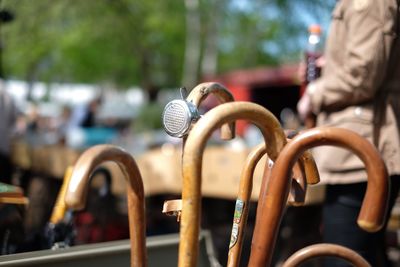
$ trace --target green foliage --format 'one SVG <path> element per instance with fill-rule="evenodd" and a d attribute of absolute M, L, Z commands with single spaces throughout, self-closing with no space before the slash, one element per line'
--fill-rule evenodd
<path fill-rule="evenodd" d="M 18 1 L 4 1 L 4 6 L 14 12 L 16 16 L 15 22 L 3 27 L 2 36 L 5 44 L 4 53 L 4 61 L 7 74 L 14 77 L 64 81 L 97 82 L 109 82 L 123 86 L 135 84 L 142 84 L 144 80 L 154 80 L 154 82 L 166 85 L 174 83 L 179 78 L 180 72 L 179 64 L 182 60 L 183 38 L 180 27 L 183 23 L 183 13 L 178 10 L 183 8 L 179 2 L 168 3 L 152 1 L 129 1 L 121 0 L 77 1 L 59 0 L 55 1 L 45 0 L 35 1 L 22 0 Z M 179 11 L 171 17 L 172 10 Z"/>
<path fill-rule="evenodd" d="M 123 88 L 134 84 L 148 88 L 153 86 L 164 87 L 177 87 L 181 80 L 185 46 L 185 0 L 162 1 L 148 0 L 86 0 L 82 1 L 60 0 L 2 0 L 2 6 L 15 14 L 15 21 L 1 27 L 1 36 L 4 47 L 3 52 L 4 67 L 6 76 L 19 79 L 67 82 L 110 83 Z M 306 24 L 304 20 L 307 16 L 318 19 L 319 14 L 328 14 L 335 1 L 287 0 L 255 1 L 245 0 L 199 0 L 202 27 L 201 40 L 203 50 L 206 42 L 213 32 L 217 37 L 218 58 L 217 71 L 222 72 L 238 68 L 250 68 L 262 65 L 273 65 L 283 61 L 298 60 L 297 56 L 302 46 L 302 39 L 305 35 Z M 215 29 L 211 27 L 212 23 L 219 26 Z"/>

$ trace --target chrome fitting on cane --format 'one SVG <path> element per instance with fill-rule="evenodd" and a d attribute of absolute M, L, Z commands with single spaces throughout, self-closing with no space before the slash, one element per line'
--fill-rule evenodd
<path fill-rule="evenodd" d="M 186 92 L 186 88 L 182 87 L 184 88 L 180 88 L 180 91 L 182 99 L 173 100 L 168 103 L 165 107 L 163 112 L 162 117 L 163 126 L 166 132 L 171 136 L 180 138 L 188 134 L 189 131 L 193 122 L 197 121 L 200 117 L 196 106 L 192 103 L 185 100 Z"/>

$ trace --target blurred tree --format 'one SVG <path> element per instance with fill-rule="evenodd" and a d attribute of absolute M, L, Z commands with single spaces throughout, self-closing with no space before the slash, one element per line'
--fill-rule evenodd
<path fill-rule="evenodd" d="M 168 85 L 175 84 L 180 78 L 184 35 L 181 28 L 184 13 L 182 3 L 175 1 L 168 3 L 152 1 L 105 0 L 93 1 L 43 0 L 37 1 L 21 0 L 19 1 L 3 1 L 10 9 L 15 10 L 16 17 L 15 23 L 3 31 L 5 42 L 5 64 L 8 75 L 29 80 L 37 80 L 56 81 L 110 83 L 123 87 L 134 84 L 139 84 L 146 88 L 156 84 Z"/>
<path fill-rule="evenodd" d="M 198 69 L 200 60 L 201 52 L 201 23 L 199 5 L 199 0 L 184 0 L 185 5 L 186 29 L 186 42 L 184 58 L 183 69 L 183 78 L 182 83 L 192 89 L 198 79 Z"/>
<path fill-rule="evenodd" d="M 6 24 L 12 21 L 13 21 L 14 17 L 13 13 L 5 9 L 1 8 L 0 9 L 0 34 L 1 32 L 1 28 Z M 1 33 L 0 35 L 0 78 L 4 78 L 3 75 L 3 62 L 2 58 L 3 52 L 3 46 L 2 44 Z M 0 1 L 0 8 L 1 6 L 1 0 Z"/>
<path fill-rule="evenodd" d="M 334 1 L 288 0 L 187 0 L 173 1 L 107 0 L 85 1 L 53 0 L 3 0 L 1 5 L 15 14 L 15 20 L 6 27 L 0 28 L 4 42 L 4 67 L 6 76 L 30 81 L 39 80 L 43 81 L 101 83 L 111 84 L 121 88 L 137 84 L 145 88 L 178 87 L 180 82 L 189 87 L 199 82 L 200 77 L 238 68 L 248 68 L 299 59 L 298 53 L 302 48 L 308 22 L 312 19 L 317 20 L 329 13 Z"/>
<path fill-rule="evenodd" d="M 223 17 L 221 31 L 219 39 L 220 44 L 219 63 L 219 70 L 225 71 L 240 68 L 249 68 L 262 65 L 275 65 L 287 62 L 298 62 L 300 59 L 300 54 L 303 50 L 307 33 L 307 28 L 310 23 L 322 23 L 325 27 L 330 19 L 330 14 L 334 5 L 336 0 L 317 1 L 307 0 L 299 0 L 295 1 L 287 0 L 271 0 L 267 1 L 259 0 L 236 0 L 230 1 L 226 4 L 225 13 Z"/>

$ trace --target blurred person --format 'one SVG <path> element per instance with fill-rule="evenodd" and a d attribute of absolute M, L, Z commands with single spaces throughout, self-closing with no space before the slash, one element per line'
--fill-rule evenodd
<path fill-rule="evenodd" d="M 69 123 L 71 119 L 71 117 L 72 111 L 70 107 L 65 105 L 62 109 L 61 114 L 57 119 L 55 125 L 56 130 L 59 136 L 60 142 L 64 144 L 65 143 L 65 139 L 70 126 Z"/>
<path fill-rule="evenodd" d="M 12 169 L 11 152 L 11 145 L 12 137 L 17 117 L 17 109 L 13 99 L 7 92 L 4 83 L 4 81 L 0 79 L 0 182 L 9 183 L 11 182 Z"/>
<path fill-rule="evenodd" d="M 39 107 L 37 103 L 33 103 L 28 107 L 28 111 L 26 115 L 26 130 L 30 132 L 37 132 L 39 129 L 41 124 L 40 121 L 41 120 L 39 112 Z"/>
<path fill-rule="evenodd" d="M 390 266 L 386 253 L 385 234 L 388 219 L 399 190 L 400 180 L 400 135 L 398 126 L 400 115 L 400 53 L 400 44 L 398 40 L 399 30 L 399 0 L 338 0 L 333 12 L 330 31 L 327 41 L 324 58 L 325 63 L 321 77 L 307 86 L 306 91 L 298 103 L 298 113 L 303 120 L 313 114 L 317 116 L 317 126 L 332 126 L 350 129 L 363 136 L 376 145 L 388 168 L 391 184 L 389 210 L 384 228 L 376 233 L 367 233 L 357 226 L 356 221 L 366 189 L 366 175 L 363 163 L 350 151 L 333 147 L 321 147 L 313 150 L 321 175 L 321 182 L 327 184 L 325 201 L 323 208 L 323 233 L 324 242 L 334 243 L 346 246 L 358 252 L 375 267 Z M 329 259 L 324 266 L 348 266 L 342 261 Z"/>
<path fill-rule="evenodd" d="M 75 107 L 72 111 L 71 117 L 70 118 L 69 127 L 84 127 L 82 128 L 94 127 L 96 122 L 96 115 L 99 108 L 102 103 L 102 98 L 103 97 L 99 96 L 90 101 L 90 102 L 84 105 L 79 105 Z"/>
<path fill-rule="evenodd" d="M 102 103 L 102 97 L 98 97 L 91 101 L 90 101 L 88 106 L 87 107 L 87 111 L 82 121 L 80 126 L 85 128 L 87 127 L 91 127 L 95 126 L 96 122 L 96 115 L 98 110 Z"/>

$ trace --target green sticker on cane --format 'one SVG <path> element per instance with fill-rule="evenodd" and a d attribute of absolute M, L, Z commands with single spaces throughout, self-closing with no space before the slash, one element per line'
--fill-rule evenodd
<path fill-rule="evenodd" d="M 243 201 L 239 199 L 237 199 L 236 202 L 234 216 L 234 223 L 240 223 L 243 211 L 244 205 L 244 201 Z"/>
<path fill-rule="evenodd" d="M 234 214 L 233 224 L 232 229 L 229 247 L 230 250 L 237 242 L 239 234 L 239 223 L 240 223 L 243 212 L 243 209 L 245 204 L 243 200 L 237 199 L 236 202 Z"/>

